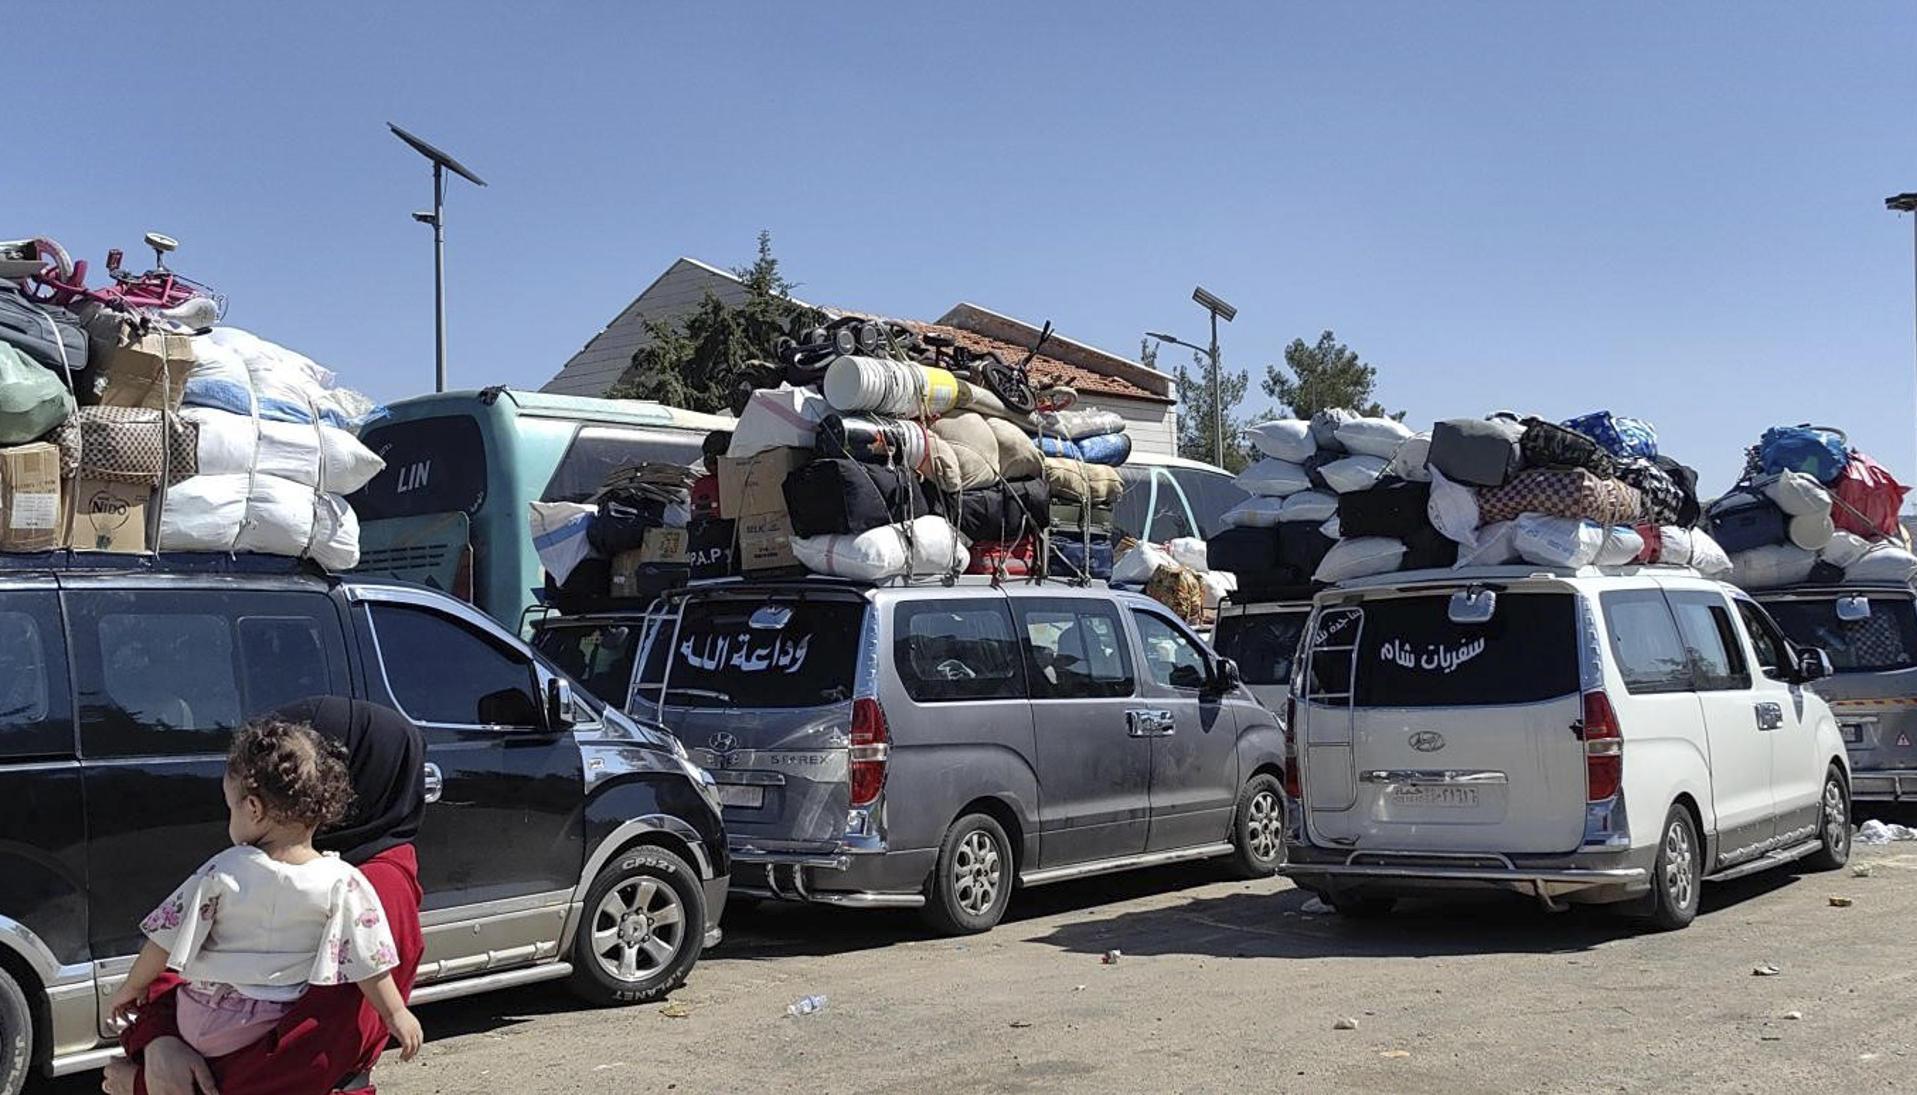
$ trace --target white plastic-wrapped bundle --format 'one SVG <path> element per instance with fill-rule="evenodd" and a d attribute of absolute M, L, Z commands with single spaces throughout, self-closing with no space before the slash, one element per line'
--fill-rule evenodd
<path fill-rule="evenodd" d="M 1845 569 L 1845 579 L 1857 582 L 1898 582 L 1909 583 L 1917 573 L 1917 555 L 1888 543 L 1883 543 L 1874 546 Z"/>
<path fill-rule="evenodd" d="M 1384 471 L 1387 461 L 1383 458 L 1371 455 L 1354 455 L 1326 464 L 1318 471 L 1326 485 L 1341 494 L 1365 490 L 1373 486 Z"/>
<path fill-rule="evenodd" d="M 1601 566 L 1621 566 L 1630 564 L 1644 552 L 1645 544 L 1642 536 L 1634 528 L 1626 526 L 1614 526 L 1606 529 L 1604 539 L 1594 560 L 1595 564 Z"/>
<path fill-rule="evenodd" d="M 529 502 L 529 520 L 534 546 L 544 568 L 556 582 L 564 584 L 577 564 L 592 554 L 588 533 L 598 508 L 592 504 L 562 502 Z"/>
<path fill-rule="evenodd" d="M 834 409 L 843 412 L 869 412 L 902 417 L 943 414 L 958 405 L 958 385 L 955 377 L 946 369 L 884 358 L 844 355 L 837 358 L 826 368 L 823 384 L 824 395 Z"/>
<path fill-rule="evenodd" d="M 1166 542 L 1165 547 L 1175 563 L 1200 574 L 1209 572 L 1207 544 L 1204 540 L 1196 537 L 1177 537 Z"/>
<path fill-rule="evenodd" d="M 1314 576 L 1315 581 L 1331 583 L 1391 572 L 1398 569 L 1408 549 L 1402 541 L 1381 537 L 1358 537 L 1341 540 L 1330 549 L 1321 562 Z"/>
<path fill-rule="evenodd" d="M 1401 446 L 1411 437 L 1413 432 L 1399 421 L 1388 418 L 1358 417 L 1339 423 L 1334 431 L 1337 440 L 1347 452 L 1357 455 L 1370 455 L 1388 460 L 1394 457 Z"/>
<path fill-rule="evenodd" d="M 1768 544 L 1731 555 L 1732 570 L 1734 583 L 1746 589 L 1764 589 L 1801 583 L 1808 578 L 1817 561 L 1817 554 L 1791 544 Z"/>
<path fill-rule="evenodd" d="M 1568 518 L 1526 513 L 1516 518 L 1513 545 L 1521 558 L 1533 564 L 1573 568 L 1589 565 L 1596 559 L 1607 535 L 1604 528 L 1592 522 Z"/>
<path fill-rule="evenodd" d="M 1296 463 L 1269 457 L 1253 464 L 1238 473 L 1233 482 L 1240 488 L 1253 495 L 1280 497 L 1308 489 L 1312 486 L 1308 473 L 1302 466 Z"/>
<path fill-rule="evenodd" d="M 726 455 L 735 458 L 749 457 L 774 448 L 812 448 L 816 445 L 818 428 L 832 409 L 824 397 L 812 389 L 782 385 L 777 388 L 754 390 L 734 428 Z"/>
<path fill-rule="evenodd" d="M 1385 471 L 1385 475 L 1416 482 L 1430 482 L 1432 477 L 1428 464 L 1431 436 L 1429 432 L 1422 432 L 1413 435 L 1404 442 L 1393 455 Z"/>
<path fill-rule="evenodd" d="M 1792 543 L 1801 548 L 1815 552 L 1820 552 L 1829 545 L 1837 530 L 1829 508 L 1822 511 L 1803 514 L 1791 517 L 1788 524 L 1788 535 Z"/>
<path fill-rule="evenodd" d="M 906 524 L 887 525 L 855 535 L 835 535 L 793 538 L 789 544 L 799 563 L 814 573 L 866 581 L 876 581 L 906 575 L 909 561 L 912 574 L 932 575 L 963 571 L 969 564 L 969 542 L 942 517 L 924 515 Z"/>
<path fill-rule="evenodd" d="M 276 421 L 209 408 L 188 406 L 179 413 L 183 419 L 198 424 L 198 475 L 245 474 L 253 470 L 343 496 L 359 490 L 382 470 L 385 463 L 349 433 L 333 426 Z"/>
<path fill-rule="evenodd" d="M 1286 499 L 1278 497 L 1253 495 L 1227 510 L 1221 518 L 1226 525 L 1232 527 L 1271 527 L 1282 521 Z"/>
<path fill-rule="evenodd" d="M 1515 521 L 1503 521 L 1480 527 L 1475 533 L 1471 541 L 1461 543 L 1456 568 L 1505 565 L 1518 561 L 1519 556 L 1515 543 L 1517 527 Z"/>
<path fill-rule="evenodd" d="M 1322 522 L 1336 516 L 1338 509 L 1338 499 L 1336 495 L 1316 490 L 1298 492 L 1285 498 L 1278 519 L 1283 522 Z"/>
<path fill-rule="evenodd" d="M 1811 476 L 1802 472 L 1786 471 L 1764 484 L 1760 491 L 1788 516 L 1794 517 L 1829 513 L 1832 502 L 1830 493 Z"/>
<path fill-rule="evenodd" d="M 1243 434 L 1262 455 L 1300 465 L 1317 452 L 1317 445 L 1313 438 L 1310 422 L 1302 419 L 1288 419 L 1264 422 L 1246 428 Z"/>
<path fill-rule="evenodd" d="M 1427 507 L 1428 516 L 1434 528 L 1448 538 L 1462 545 L 1471 546 L 1477 544 L 1481 515 L 1476 492 L 1469 487 L 1454 482 L 1435 469 L 1429 469 L 1431 487 Z"/>
<path fill-rule="evenodd" d="M 216 327 L 192 338 L 195 362 L 188 373 L 183 401 L 189 406 L 210 407 L 242 415 L 255 415 L 272 421 L 306 423 L 318 420 L 343 429 L 355 429 L 380 411 L 378 405 L 360 393 L 337 386 L 337 375 L 305 356 L 235 327 Z"/>
<path fill-rule="evenodd" d="M 1115 560 L 1109 580 L 1114 583 L 1133 585 L 1143 585 L 1161 567 L 1179 565 L 1171 553 L 1158 545 L 1148 542 L 1140 542 Z"/>
<path fill-rule="evenodd" d="M 1820 559 L 1842 569 L 1846 569 L 1863 557 L 1872 548 L 1870 542 L 1852 533 L 1845 531 L 1837 531 L 1820 553 Z"/>
<path fill-rule="evenodd" d="M 266 474 L 198 475 L 167 490 L 160 522 L 159 549 L 165 551 L 249 552 L 311 558 L 330 571 L 345 571 L 356 567 L 359 557 L 359 527 L 353 509 L 340 496 L 316 491 L 310 486 Z"/>

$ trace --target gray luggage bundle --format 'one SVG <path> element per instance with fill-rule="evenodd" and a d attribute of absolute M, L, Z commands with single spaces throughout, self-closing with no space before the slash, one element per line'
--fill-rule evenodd
<path fill-rule="evenodd" d="M 1454 482 L 1482 487 L 1496 487 L 1505 484 L 1524 466 L 1520 444 L 1524 429 L 1520 422 L 1508 418 L 1474 419 L 1459 418 L 1436 422 L 1432 434 L 1427 463 Z"/>

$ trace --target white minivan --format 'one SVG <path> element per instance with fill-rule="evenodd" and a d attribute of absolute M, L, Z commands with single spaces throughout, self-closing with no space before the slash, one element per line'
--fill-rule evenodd
<path fill-rule="evenodd" d="M 1844 743 L 1828 705 L 1803 686 L 1831 673 L 1823 651 L 1793 647 L 1762 607 L 1735 588 L 1674 567 L 1556 569 L 1515 566 L 1401 573 L 1346 583 L 1318 595 L 1287 707 L 1288 875 L 1346 915 L 1381 915 L 1403 894 L 1491 886 L 1532 894 L 1546 905 L 1625 902 L 1660 928 L 1683 928 L 1697 912 L 1700 885 L 1800 860 L 1816 870 L 1844 865 L 1850 850 L 1849 774 Z"/>

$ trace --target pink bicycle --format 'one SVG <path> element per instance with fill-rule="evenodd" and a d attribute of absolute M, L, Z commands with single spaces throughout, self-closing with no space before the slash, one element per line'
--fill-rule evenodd
<path fill-rule="evenodd" d="M 226 299 L 207 286 L 180 275 L 166 267 L 165 256 L 179 247 L 176 240 L 158 233 L 147 233 L 144 240 L 155 252 L 155 268 L 136 274 L 124 269 L 122 249 L 109 250 L 106 265 L 112 284 L 94 289 L 85 285 L 88 268 L 86 260 L 73 260 L 57 242 L 43 237 L 31 241 L 44 267 L 21 281 L 25 293 L 36 302 L 67 306 L 92 301 L 125 311 L 167 319 L 193 329 L 211 327 L 224 315 Z"/>

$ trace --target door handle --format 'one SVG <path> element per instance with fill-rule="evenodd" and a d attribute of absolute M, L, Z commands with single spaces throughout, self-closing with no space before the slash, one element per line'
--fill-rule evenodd
<path fill-rule="evenodd" d="M 1175 732 L 1175 719 L 1170 711 L 1159 709 L 1135 709 L 1127 711 L 1128 735 L 1134 737 L 1169 736 Z"/>
<path fill-rule="evenodd" d="M 1781 728 L 1784 721 L 1782 705 L 1775 702 L 1762 702 L 1755 705 L 1755 711 L 1757 726 L 1760 731 L 1769 731 Z"/>
<path fill-rule="evenodd" d="M 444 784 L 443 773 L 438 765 L 428 762 L 423 765 L 423 779 L 424 799 L 425 803 L 435 803 L 440 800 L 443 794 Z"/>

